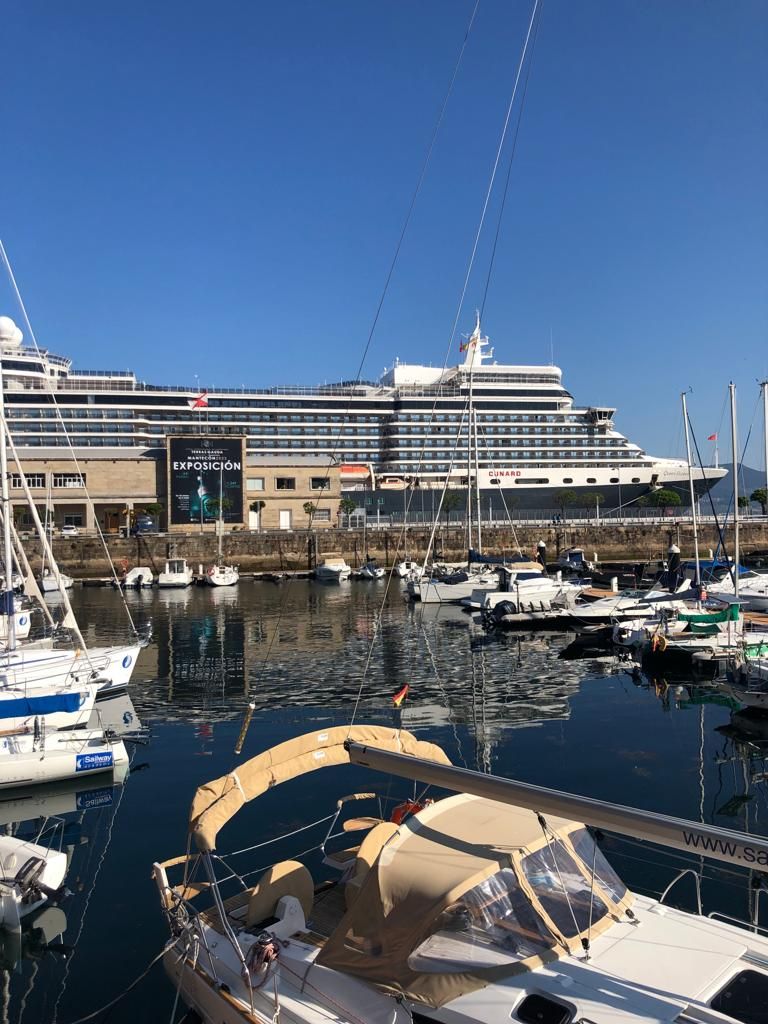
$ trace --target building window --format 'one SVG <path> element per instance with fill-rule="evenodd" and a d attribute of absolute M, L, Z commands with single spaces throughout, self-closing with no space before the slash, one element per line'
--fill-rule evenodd
<path fill-rule="evenodd" d="M 83 526 L 83 518 L 82 514 L 65 514 L 64 519 L 64 525 L 72 526 L 82 528 Z"/>
<path fill-rule="evenodd" d="M 313 521 L 318 522 L 331 522 L 331 514 L 330 509 L 316 509 L 313 515 Z"/>
<path fill-rule="evenodd" d="M 264 478 L 247 478 L 246 485 L 247 490 L 252 491 L 264 491 L 264 486 L 265 482 Z"/>
<path fill-rule="evenodd" d="M 84 474 L 68 473 L 54 473 L 52 486 L 55 488 L 81 488 L 85 487 L 86 478 Z"/>
<path fill-rule="evenodd" d="M 295 478 L 289 477 L 276 477 L 275 481 L 276 489 L 279 490 L 296 490 L 296 485 Z"/>
<path fill-rule="evenodd" d="M 330 481 L 328 477 L 311 477 L 310 486 L 312 490 L 325 490 L 330 489 Z"/>
<path fill-rule="evenodd" d="M 29 488 L 36 489 L 43 489 L 46 485 L 45 473 L 33 473 L 26 475 L 26 481 Z M 11 488 L 21 488 L 22 484 L 21 475 L 17 474 L 11 474 Z"/>

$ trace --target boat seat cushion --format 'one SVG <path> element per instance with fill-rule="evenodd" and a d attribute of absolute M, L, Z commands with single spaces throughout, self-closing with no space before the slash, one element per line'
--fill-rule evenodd
<path fill-rule="evenodd" d="M 260 878 L 251 891 L 244 927 L 249 928 L 273 917 L 279 900 L 285 896 L 293 896 L 300 902 L 306 920 L 310 916 L 314 895 L 314 884 L 311 874 L 304 865 L 296 861 L 284 861 L 272 866 Z"/>
<path fill-rule="evenodd" d="M 371 868 L 378 858 L 383 846 L 398 832 L 399 826 L 392 822 L 382 822 L 373 828 L 366 836 L 361 844 L 350 875 L 345 885 L 345 899 L 347 908 L 352 906 Z"/>

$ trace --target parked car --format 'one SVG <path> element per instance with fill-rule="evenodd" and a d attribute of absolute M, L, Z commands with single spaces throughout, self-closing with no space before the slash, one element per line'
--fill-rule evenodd
<path fill-rule="evenodd" d="M 153 534 L 159 532 L 158 526 L 154 519 L 148 515 L 138 515 L 131 529 L 131 535 L 136 536 L 143 534 Z"/>
<path fill-rule="evenodd" d="M 62 537 L 78 537 L 80 533 L 79 528 L 76 526 L 68 524 L 64 524 L 61 528 L 60 532 Z"/>

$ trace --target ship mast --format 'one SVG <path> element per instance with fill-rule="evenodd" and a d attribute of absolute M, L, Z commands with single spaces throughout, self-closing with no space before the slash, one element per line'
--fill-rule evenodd
<path fill-rule="evenodd" d="M 739 500 L 738 477 L 738 457 L 735 385 L 732 381 L 729 386 L 732 445 L 733 491 L 734 517 L 734 560 L 732 576 L 733 580 L 735 598 L 739 599 L 739 559 L 740 555 L 739 546 Z"/>
<path fill-rule="evenodd" d="M 697 515 L 696 508 L 696 500 L 692 468 L 688 417 L 687 410 L 686 393 L 682 392 L 681 396 L 684 427 L 689 486 L 694 542 L 695 574 L 695 584 L 700 593 L 701 581 Z"/>
<path fill-rule="evenodd" d="M 0 611 L 7 618 L 7 650 L 15 650 L 15 606 L 13 586 L 13 565 L 11 535 L 11 527 L 12 507 L 10 499 L 6 440 L 6 427 L 4 405 L 4 385 L 2 363 L 2 350 L 4 337 L 0 332 L 0 500 L 2 505 L 3 533 L 3 559 L 5 572 L 4 589 L 2 593 Z"/>

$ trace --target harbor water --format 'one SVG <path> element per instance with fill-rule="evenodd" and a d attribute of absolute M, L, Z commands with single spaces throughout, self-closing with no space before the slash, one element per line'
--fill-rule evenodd
<path fill-rule="evenodd" d="M 442 745 L 457 765 L 768 836 L 765 755 L 768 751 L 768 720 L 738 712 L 720 693 L 692 678 L 649 678 L 599 650 L 578 658 L 560 657 L 573 637 L 566 634 L 487 634 L 460 609 L 408 606 L 398 583 L 354 581 L 337 586 L 297 580 L 280 585 L 244 580 L 236 587 L 130 593 L 125 597 L 137 627 L 152 626 L 152 640 L 141 654 L 131 687 L 134 707 L 146 730 L 146 742 L 131 745 L 132 771 L 120 787 L 93 776 L 82 786 L 0 795 L 2 823 L 27 837 L 47 836 L 70 855 L 66 895 L 45 926 L 26 934 L 21 952 L 7 936 L 3 944 L 2 1022 L 69 1024 L 105 1006 L 145 972 L 169 935 L 151 876 L 152 863 L 185 853 L 188 808 L 196 786 L 227 772 L 239 761 L 296 734 L 355 721 L 401 725 Z M 319 845 L 327 824 L 272 845 L 237 853 L 333 813 L 336 797 L 372 782 L 370 774 L 349 767 L 311 775 L 270 792 L 242 811 L 222 833 L 219 852 L 237 872 L 247 873 Z M 179 1020 L 184 1013 L 159 963 L 112 1007 L 93 1019 L 114 1024 Z M 631 887 L 659 894 L 684 864 L 686 858 L 606 837 L 604 848 Z M 124 634 L 121 596 L 110 589 L 74 588 L 71 601 L 88 643 L 109 642 Z M 750 912 L 749 878 L 734 870 L 707 864 L 703 892 L 708 907 L 744 917 Z M 240 759 L 233 754 L 249 699 L 256 705 Z M 694 888 L 689 878 L 675 892 L 679 905 L 694 906 Z M 397 710 L 392 696 L 408 683 L 408 698 Z M 313 872 L 322 881 L 320 861 L 314 853 Z"/>

